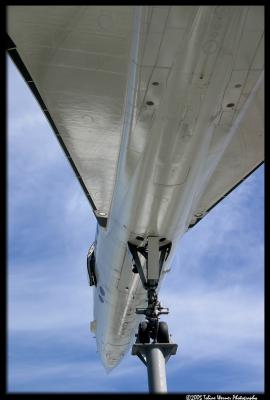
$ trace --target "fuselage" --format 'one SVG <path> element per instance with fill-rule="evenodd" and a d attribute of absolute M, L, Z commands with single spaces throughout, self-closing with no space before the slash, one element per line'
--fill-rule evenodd
<path fill-rule="evenodd" d="M 175 60 L 152 125 L 144 130 L 137 124 L 138 116 L 136 109 L 140 38 L 140 16 L 138 11 L 135 17 L 130 69 L 124 113 L 123 130 L 112 203 L 107 228 L 98 227 L 95 248 L 97 285 L 94 291 L 94 315 L 97 345 L 104 365 L 108 370 L 116 366 L 130 347 L 141 316 L 136 315 L 136 307 L 143 307 L 146 302 L 146 293 L 140 281 L 139 275 L 132 272 L 132 262 L 127 243 L 139 244 L 149 236 L 158 236 L 172 242 L 171 252 L 162 269 L 161 282 L 169 268 L 176 248 L 179 241 L 188 228 L 201 198 L 224 153 L 234 137 L 248 112 L 260 84 L 259 82 L 233 120 L 225 121 L 221 118 L 223 97 L 234 70 L 234 57 L 237 52 L 237 39 L 241 33 L 245 9 L 240 7 L 230 10 L 226 7 L 213 14 L 211 7 L 201 7 L 195 17 L 186 43 L 182 43 L 179 52 L 175 54 Z M 195 73 L 200 65 L 203 57 L 201 51 L 210 41 L 219 23 L 219 38 L 215 43 L 215 62 L 204 64 L 204 76 L 208 77 L 206 84 L 201 78 L 201 74 Z M 210 26 L 205 25 L 211 13 Z M 141 143 L 140 149 L 136 148 L 137 143 Z"/>
<path fill-rule="evenodd" d="M 42 108 L 86 195 L 98 222 L 95 244 L 88 255 L 90 276 L 90 283 L 94 289 L 94 320 L 91 326 L 96 335 L 97 347 L 104 365 L 108 369 L 115 367 L 132 344 L 140 317 L 136 313 L 136 308 L 146 305 L 146 295 L 128 248 L 128 243 L 144 246 L 149 236 L 155 236 L 172 245 L 168 259 L 163 264 L 159 285 L 170 268 L 175 250 L 184 233 L 200 219 L 264 160 L 263 132 L 264 108 L 263 72 L 264 68 L 264 8 L 260 6 L 101 6 L 22 7 L 11 6 L 8 11 L 8 31 L 7 50 Z"/>

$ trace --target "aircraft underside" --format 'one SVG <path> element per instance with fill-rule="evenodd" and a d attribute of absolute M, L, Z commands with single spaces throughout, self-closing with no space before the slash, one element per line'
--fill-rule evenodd
<path fill-rule="evenodd" d="M 9 37 L 8 52 L 18 66 L 43 109 L 85 192 L 97 219 L 97 231 L 95 243 L 88 255 L 88 270 L 94 295 L 94 319 L 91 324 L 103 364 L 109 370 L 117 365 L 134 342 L 139 323 L 144 321 L 150 306 L 154 304 L 157 310 L 160 304 L 154 299 L 164 277 L 170 269 L 175 249 L 185 232 L 193 226 L 263 161 L 264 66 L 263 55 L 264 33 L 263 8 L 254 6 L 128 6 L 54 7 L 53 13 L 50 7 L 11 7 L 9 13 Z M 165 338 L 165 332 L 157 329 L 156 335 Z"/>
<path fill-rule="evenodd" d="M 136 314 L 136 308 L 146 307 L 147 299 L 147 292 L 142 284 L 140 274 L 134 272 L 134 255 L 130 250 L 130 244 L 138 248 L 143 248 L 151 237 L 158 237 L 159 245 L 169 243 L 171 247 L 169 255 L 162 265 L 158 288 L 170 265 L 176 245 L 195 219 L 206 213 L 196 213 L 214 175 L 218 171 L 226 153 L 232 144 L 237 142 L 244 133 L 247 139 L 248 126 L 253 125 L 259 102 L 262 105 L 263 75 L 259 77 L 241 108 L 228 119 L 223 118 L 222 104 L 229 85 L 236 85 L 234 65 L 236 55 L 239 50 L 235 38 L 240 36 L 243 29 L 241 23 L 243 16 L 243 9 L 234 10 L 232 14 L 226 10 L 217 12 L 211 22 L 214 27 L 206 28 L 205 23 L 209 16 L 210 8 L 203 8 L 195 16 L 190 34 L 181 52 L 176 53 L 170 76 L 159 104 L 158 112 L 150 129 L 146 132 L 148 139 L 142 152 L 134 155 L 131 143 L 138 143 L 141 132 L 137 131 L 132 118 L 125 118 L 118 163 L 118 170 L 107 229 L 99 228 L 96 240 L 96 260 L 97 286 L 94 297 L 95 305 L 94 315 L 98 348 L 105 366 L 112 369 L 119 362 L 134 341 L 134 335 L 139 323 L 145 317 Z M 207 84 L 201 84 L 202 78 L 193 74 L 200 63 L 201 52 L 197 50 L 205 47 L 204 43 L 211 37 L 219 19 L 223 19 L 223 28 L 220 32 L 220 41 L 215 64 L 204 62 L 204 77 L 209 76 Z M 134 52 L 127 92 L 125 115 L 133 114 L 136 104 L 136 71 L 138 67 L 139 47 L 140 18 L 138 13 L 136 29 L 133 34 L 133 48 Z M 145 273 L 147 273 L 145 259 L 139 254 Z M 134 156 L 134 165 L 132 170 L 128 167 Z M 152 254 L 148 250 L 148 258 Z M 232 105 L 226 104 L 229 109 Z"/>

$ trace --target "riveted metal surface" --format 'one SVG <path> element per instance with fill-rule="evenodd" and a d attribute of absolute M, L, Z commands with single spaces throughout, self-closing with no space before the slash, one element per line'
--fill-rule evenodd
<path fill-rule="evenodd" d="M 98 229 L 96 251 L 98 284 L 105 288 L 104 304 L 100 301 L 96 290 L 94 316 L 97 323 L 97 343 L 104 365 L 112 369 L 120 360 L 131 344 L 134 332 L 140 319 L 131 314 L 137 306 L 144 306 L 145 294 L 136 274 L 132 272 L 132 263 L 126 252 L 127 241 L 136 236 L 162 236 L 173 242 L 173 248 L 163 270 L 168 269 L 177 240 L 251 171 L 262 162 L 264 155 L 263 133 L 264 109 L 263 49 L 264 37 L 263 7 L 233 6 L 212 6 L 110 7 L 106 6 L 76 7 L 22 7 L 10 6 L 8 16 L 8 30 L 20 56 L 36 86 L 46 109 L 57 129 L 77 170 L 77 175 L 93 199 L 93 207 L 104 222 L 109 215 L 107 230 Z"/>
<path fill-rule="evenodd" d="M 40 94 L 83 181 L 97 208 L 107 213 L 109 210 L 120 143 L 122 120 L 122 111 L 125 95 L 127 75 L 129 64 L 130 42 L 132 26 L 133 7 L 85 6 L 61 7 L 40 6 L 18 7 L 8 8 L 8 30 L 26 67 L 30 72 Z"/>
<path fill-rule="evenodd" d="M 132 22 L 134 8 L 129 6 L 118 7 L 102 6 L 67 6 L 63 7 L 35 6 L 17 7 L 12 5 L 8 10 L 8 30 L 11 37 L 16 42 L 17 49 L 33 80 L 69 154 L 94 204 L 95 208 L 109 215 L 114 187 L 117 163 L 123 126 L 124 101 L 126 92 L 131 50 Z M 195 25 L 202 8 L 196 6 L 143 7 L 140 47 L 140 55 L 137 61 L 139 68 L 136 91 L 137 97 L 134 107 L 134 129 L 130 132 L 127 170 L 133 171 L 146 145 L 162 99 L 170 74 L 171 68 L 177 53 L 184 55 L 190 27 Z M 218 124 L 227 125 L 232 122 L 254 86 L 263 68 L 263 7 L 246 7 L 239 35 L 239 43 L 230 82 L 225 92 Z M 202 100 L 218 56 L 218 50 L 227 25 L 229 7 L 209 7 L 209 18 L 205 22 L 202 45 L 191 77 L 193 84 L 187 98 L 187 106 L 184 120 L 179 127 L 182 133 L 174 149 L 184 148 L 181 144 L 191 137 Z M 184 183 L 189 167 L 185 166 L 181 173 L 183 178 L 178 177 L 178 184 Z M 174 170 L 182 169 L 180 164 L 172 166 L 168 183 L 173 179 Z M 233 185 L 231 172 L 226 186 Z M 177 153 L 177 157 L 183 166 L 183 156 Z M 225 178 L 227 166 L 223 165 L 222 170 Z M 231 110 L 226 106 L 231 103 L 236 104 Z M 235 82 L 241 83 L 241 87 L 235 88 Z M 253 160 L 250 169 L 256 164 L 257 160 Z M 214 197 L 209 187 L 209 198 Z M 151 82 L 158 82 L 159 86 L 153 86 Z"/>

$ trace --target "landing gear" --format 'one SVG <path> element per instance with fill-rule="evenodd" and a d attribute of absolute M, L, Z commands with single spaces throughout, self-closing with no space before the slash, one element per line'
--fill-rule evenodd
<path fill-rule="evenodd" d="M 137 339 L 136 343 L 150 343 L 150 339 L 153 339 L 154 342 L 159 343 L 170 343 L 168 328 L 168 326 L 166 322 L 162 321 L 157 321 L 157 326 L 156 323 L 151 326 L 152 325 L 147 322 L 149 321 L 144 321 L 139 324 L 139 326 L 137 335 Z"/>
<path fill-rule="evenodd" d="M 160 315 L 169 313 L 168 308 L 163 308 L 158 300 L 157 289 L 163 264 L 169 254 L 171 247 L 171 242 L 162 240 L 157 237 L 149 236 L 145 246 L 137 246 L 129 242 L 128 245 L 134 261 L 133 272 L 139 274 L 143 286 L 147 292 L 148 305 L 144 308 L 137 308 L 136 313 L 145 315 L 145 320 L 139 324 L 136 342 L 132 348 L 132 355 L 137 355 L 143 363 L 147 366 L 148 374 L 148 382 L 150 392 L 158 393 L 167 391 L 165 364 L 168 360 L 170 356 L 176 354 L 177 345 L 170 342 L 167 322 L 159 321 Z M 140 253 L 146 260 L 146 267 L 147 275 L 145 276 L 139 255 Z"/>
<path fill-rule="evenodd" d="M 160 343 L 169 343 L 169 336 L 168 327 L 167 323 L 162 321 L 163 322 L 159 322 L 158 330 L 157 335 L 157 342 Z"/>
<path fill-rule="evenodd" d="M 140 343 L 150 343 L 150 335 L 148 327 L 148 323 L 145 321 L 144 321 L 139 324 L 139 325 L 137 337 L 137 342 Z"/>

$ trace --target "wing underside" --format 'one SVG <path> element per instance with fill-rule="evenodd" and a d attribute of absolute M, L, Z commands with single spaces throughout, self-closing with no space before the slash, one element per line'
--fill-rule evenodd
<path fill-rule="evenodd" d="M 132 40 L 134 33 L 135 6 L 8 6 L 8 36 L 7 51 L 21 72 L 49 121 L 90 203 L 100 225 L 105 226 L 110 213 L 121 145 L 122 131 L 128 108 L 126 102 L 132 55 Z M 133 129 L 128 146 L 131 154 L 128 173 L 132 176 L 137 161 L 144 152 L 147 136 L 159 111 L 159 106 L 177 55 L 186 46 L 197 46 L 189 39 L 202 7 L 194 6 L 169 6 L 149 7 L 144 6 L 140 15 L 139 65 L 136 80 L 136 103 L 134 108 Z M 263 124 L 264 89 L 262 81 L 230 144 L 224 153 L 199 200 L 197 208 L 190 218 L 189 227 L 193 225 L 264 161 Z M 223 96 L 222 107 L 218 115 L 218 124 L 231 128 L 259 79 L 264 69 L 264 8 L 259 6 L 244 7 L 243 26 L 239 40 L 239 50 L 233 62 L 232 74 Z M 216 26 L 216 37 L 212 36 L 192 72 L 192 80 L 197 79 L 198 84 L 193 84 L 195 94 L 201 91 L 203 100 L 203 91 L 210 81 L 219 46 L 218 37 L 222 37 L 222 13 L 226 13 L 226 7 L 210 7 L 209 18 L 220 18 L 220 27 Z M 191 133 L 191 122 L 201 104 L 194 102 L 188 105 L 185 117 L 186 124 L 181 125 L 181 137 L 184 142 Z M 221 131 L 217 130 L 210 147 L 209 157 L 214 156 Z M 207 24 L 204 32 L 209 33 Z M 194 95 L 191 99 L 201 98 Z"/>

